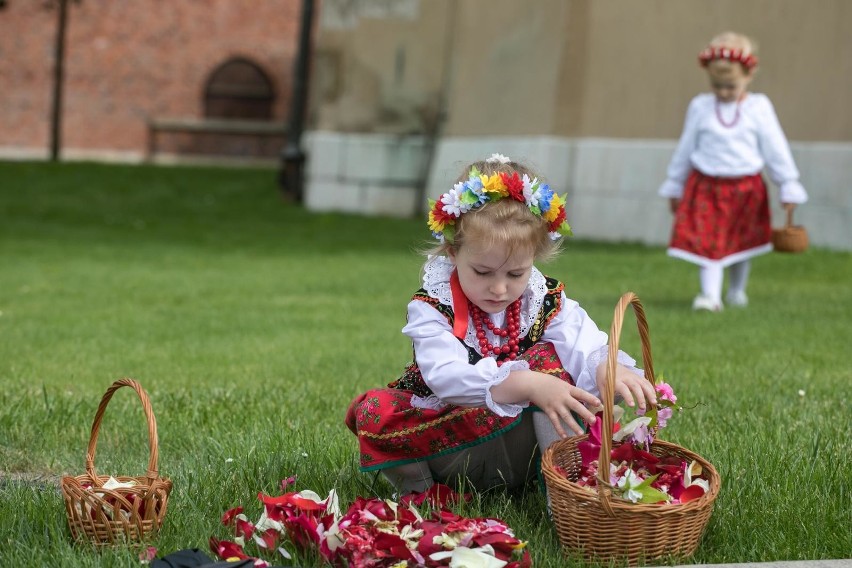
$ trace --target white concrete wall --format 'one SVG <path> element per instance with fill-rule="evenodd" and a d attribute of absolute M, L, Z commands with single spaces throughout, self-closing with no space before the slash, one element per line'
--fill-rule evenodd
<path fill-rule="evenodd" d="M 556 191 L 568 194 L 568 220 L 578 238 L 605 241 L 630 241 L 656 245 L 667 244 L 672 221 L 667 201 L 656 194 L 676 144 L 674 140 L 572 139 L 551 137 L 474 138 L 474 137 L 442 139 L 437 146 L 425 194 L 434 199 L 449 188 L 468 163 L 498 151 L 528 165 L 541 174 Z M 412 215 L 415 210 L 416 189 L 426 147 L 423 138 L 313 132 L 309 134 L 307 147 L 309 163 L 305 205 L 311 210 L 333 210 L 369 214 Z M 811 200 L 796 211 L 795 222 L 807 226 L 812 246 L 852 251 L 852 144 L 792 143 L 792 150 Z M 782 226 L 785 218 L 778 205 L 777 191 L 772 187 L 773 226 Z"/>
<path fill-rule="evenodd" d="M 666 200 L 656 196 L 657 188 L 664 178 L 665 169 L 676 142 L 658 141 L 633 141 L 610 139 L 535 138 L 509 140 L 457 139 L 444 141 L 439 147 L 429 186 L 429 195 L 441 192 L 458 172 L 467 162 L 484 157 L 498 151 L 531 167 L 546 179 L 556 192 L 568 195 L 567 210 L 568 220 L 577 238 L 606 241 L 634 241 L 649 244 L 663 244 L 667 242 L 671 225 L 671 218 Z M 460 162 L 455 156 L 464 156 Z"/>
<path fill-rule="evenodd" d="M 424 166 L 425 154 L 425 139 L 421 136 L 404 136 L 361 134 L 345 134 L 334 132 L 310 132 L 304 137 L 307 157 L 306 172 L 305 205 L 311 211 L 339 211 L 371 215 L 383 215 L 403 217 L 413 215 L 416 209 L 418 190 Z"/>

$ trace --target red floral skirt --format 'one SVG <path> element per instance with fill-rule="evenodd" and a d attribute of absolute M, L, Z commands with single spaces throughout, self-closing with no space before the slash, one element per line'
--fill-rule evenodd
<path fill-rule="evenodd" d="M 683 197 L 676 212 L 673 231 L 668 251 L 670 255 L 701 265 L 718 264 L 726 266 L 771 250 L 771 232 L 770 213 L 766 186 L 760 174 L 736 178 L 720 178 L 708 176 L 693 170 L 685 185 Z"/>
<path fill-rule="evenodd" d="M 411 405 L 412 391 L 392 388 L 372 389 L 355 398 L 348 409 L 345 421 L 350 430 L 359 437 L 361 471 L 376 470 L 448 454 L 486 441 L 502 434 L 520 423 L 521 415 L 514 417 L 501 417 L 484 407 L 464 407 L 449 405 L 439 410 L 416 408 Z M 520 355 L 519 359 L 528 361 L 530 369 L 556 376 L 573 385 L 573 380 L 563 367 L 551 343 L 538 343 Z"/>

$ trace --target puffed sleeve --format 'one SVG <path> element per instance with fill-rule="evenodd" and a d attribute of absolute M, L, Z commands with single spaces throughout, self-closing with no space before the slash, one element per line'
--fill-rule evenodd
<path fill-rule="evenodd" d="M 475 364 L 468 363 L 468 352 L 464 345 L 454 336 L 446 318 L 426 302 L 414 300 L 408 304 L 408 323 L 401 331 L 412 339 L 417 364 L 426 383 L 434 393 L 434 397 L 423 399 L 416 397 L 411 401 L 415 406 L 437 408 L 447 404 L 469 407 L 486 407 L 501 416 L 517 416 L 530 403 L 500 404 L 492 401 L 490 389 L 503 382 L 512 370 L 528 370 L 528 364 L 524 361 L 509 361 L 498 367 L 494 358 L 484 357 Z"/>
<path fill-rule="evenodd" d="M 562 292 L 562 308 L 546 328 L 542 340 L 551 342 L 554 346 L 564 369 L 573 377 L 576 386 L 599 397 L 596 375 L 598 366 L 608 358 L 608 335 L 600 330 L 584 309 L 575 301 L 569 299 Z M 619 350 L 617 356 L 617 363 L 644 377 L 644 371 L 635 367 L 636 361 L 624 352 Z"/>
<path fill-rule="evenodd" d="M 800 204 L 806 202 L 808 198 L 807 192 L 799 181 L 799 173 L 792 155 L 789 144 L 778 119 L 774 107 L 768 97 L 759 94 L 759 102 L 760 106 L 758 136 L 761 153 L 765 161 L 768 175 L 779 188 L 780 198 L 781 203 L 793 203 Z"/>
<path fill-rule="evenodd" d="M 659 196 L 669 198 L 682 198 L 684 185 L 692 168 L 690 158 L 697 145 L 700 100 L 699 96 L 692 99 L 688 107 L 684 123 L 684 127 L 678 144 L 667 169 L 667 178 L 658 191 Z"/>

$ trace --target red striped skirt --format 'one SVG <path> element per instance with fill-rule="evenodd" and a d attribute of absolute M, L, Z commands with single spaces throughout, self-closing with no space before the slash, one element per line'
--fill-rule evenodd
<path fill-rule="evenodd" d="M 347 411 L 346 424 L 358 437 L 360 448 L 360 463 L 362 471 L 376 470 L 448 454 L 486 441 L 502 434 L 520 423 L 521 415 L 514 417 L 501 417 L 484 407 L 464 407 L 449 405 L 439 410 L 420 408 L 411 406 L 412 391 L 392 388 L 372 389 L 355 398 Z M 564 370 L 552 344 L 538 343 L 518 357 L 528 362 L 532 370 L 556 376 L 574 385 L 571 375 Z"/>
<path fill-rule="evenodd" d="M 675 214 L 675 219 L 668 254 L 702 265 L 718 263 L 725 266 L 771 250 L 771 225 L 767 190 L 762 176 L 758 174 L 737 178 L 720 178 L 707 176 L 693 169 L 685 185 L 683 197 Z"/>

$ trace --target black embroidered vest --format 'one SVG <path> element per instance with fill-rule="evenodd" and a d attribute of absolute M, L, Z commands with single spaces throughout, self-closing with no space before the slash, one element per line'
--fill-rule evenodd
<path fill-rule="evenodd" d="M 523 353 L 539 341 L 552 318 L 558 313 L 562 306 L 561 294 L 564 289 L 564 283 L 545 276 L 547 289 L 541 308 L 526 336 L 520 339 L 518 355 Z M 427 397 L 433 394 L 431 390 L 426 384 L 416 363 L 416 353 L 403 373 L 397 380 L 389 384 L 387 387 L 411 391 L 422 397 Z M 425 289 L 421 288 L 414 294 L 413 299 L 428 303 L 447 318 L 448 324 L 452 328 L 454 324 L 454 313 L 451 307 L 444 305 L 438 300 L 429 296 Z M 483 358 L 479 352 L 459 339 L 468 352 L 468 360 L 471 365 Z M 505 353 L 496 357 L 499 362 L 507 357 Z"/>

